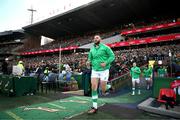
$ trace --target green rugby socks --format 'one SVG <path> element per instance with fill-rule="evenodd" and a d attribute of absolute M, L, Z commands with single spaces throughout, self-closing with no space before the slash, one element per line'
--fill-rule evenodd
<path fill-rule="evenodd" d="M 93 106 L 96 110 L 97 108 L 97 101 L 98 97 L 97 90 L 92 90 L 92 96 Z"/>

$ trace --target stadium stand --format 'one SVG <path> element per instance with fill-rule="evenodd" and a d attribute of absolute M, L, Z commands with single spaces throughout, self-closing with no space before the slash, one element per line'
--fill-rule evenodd
<path fill-rule="evenodd" d="M 169 9 L 168 12 L 165 8 L 170 5 L 164 6 L 158 14 L 158 9 L 155 1 L 148 4 L 145 2 L 139 3 L 132 0 L 127 2 L 123 2 L 118 0 L 98 0 L 89 4 L 79 7 L 67 12 L 27 26 L 23 27 L 24 31 L 22 32 L 15 32 L 11 31 L 3 33 L 0 33 L 0 40 L 2 40 L 0 51 L 2 62 L 6 58 L 14 57 L 8 62 L 8 69 L 12 69 L 12 65 L 17 65 L 17 61 L 23 61 L 25 68 L 24 76 L 37 77 L 38 79 L 38 88 L 40 84 L 43 90 L 43 86 L 42 83 L 48 83 L 48 80 L 53 81 L 69 82 L 75 80 L 75 75 L 82 75 L 85 70 L 89 69 L 86 65 L 87 58 L 89 49 L 92 44 L 92 40 L 94 35 L 98 34 L 102 37 L 105 44 L 112 48 L 115 54 L 116 58 L 110 69 L 110 81 L 125 75 L 129 76 L 129 70 L 132 66 L 132 63 L 135 62 L 142 68 L 147 65 L 149 60 L 154 60 L 156 65 L 154 69 L 154 75 L 158 77 L 158 72 L 159 66 L 158 61 L 162 62 L 168 73 L 165 77 L 176 77 L 172 73 L 171 62 L 179 61 L 180 41 L 180 36 L 178 16 L 173 14 L 175 9 Z M 55 41 L 42 46 L 40 46 L 40 41 L 41 35 L 43 35 L 54 39 Z M 167 13 L 171 17 L 162 16 L 162 18 L 154 17 L 155 16 L 162 15 L 162 11 Z M 133 9 L 126 9 L 133 4 L 134 8 L 138 10 L 136 14 Z M 17 38 L 25 40 L 22 42 L 14 42 Z M 148 14 L 153 9 L 155 14 L 148 15 Z M 64 90 L 71 90 L 66 88 L 68 84 L 65 83 Z M 7 38 L 12 35 L 17 37 L 15 38 Z M 150 4 L 157 8 L 149 7 Z M 122 11 L 121 15 L 116 11 Z M 143 21 L 140 16 L 144 16 Z M 138 7 L 140 3 L 142 7 Z M 17 35 L 14 33 L 20 33 Z M 14 53 L 18 51 L 18 54 Z M 11 72 L 7 73 L 11 75 Z"/>

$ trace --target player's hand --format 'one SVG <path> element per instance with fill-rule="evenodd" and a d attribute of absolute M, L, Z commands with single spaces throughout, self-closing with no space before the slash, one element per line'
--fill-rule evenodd
<path fill-rule="evenodd" d="M 105 67 L 106 65 L 106 63 L 101 63 L 101 65 L 100 63 L 101 67 Z"/>

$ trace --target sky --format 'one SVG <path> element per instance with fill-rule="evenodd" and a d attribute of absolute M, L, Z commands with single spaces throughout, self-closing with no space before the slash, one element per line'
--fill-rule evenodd
<path fill-rule="evenodd" d="M 31 12 L 27 10 L 31 8 L 37 11 L 32 15 L 34 15 L 33 19 L 34 23 L 56 15 L 67 11 L 71 9 L 75 8 L 84 4 L 86 4 L 95 0 L 0 0 L 0 32 L 2 32 L 10 30 L 16 30 L 20 29 L 25 26 L 29 25 L 31 22 Z"/>

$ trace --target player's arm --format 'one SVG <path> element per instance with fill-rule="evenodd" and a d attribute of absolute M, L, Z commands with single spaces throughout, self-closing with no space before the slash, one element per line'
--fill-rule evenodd
<path fill-rule="evenodd" d="M 107 61 L 104 63 L 109 64 L 110 64 L 114 61 L 115 57 L 115 56 L 112 50 L 108 47 L 107 46 L 106 51 L 109 57 Z"/>
<path fill-rule="evenodd" d="M 90 65 L 92 61 L 92 57 L 93 59 L 92 55 L 91 50 L 88 55 L 88 59 L 86 63 L 87 66 L 91 66 Z"/>
<path fill-rule="evenodd" d="M 140 74 L 141 72 L 140 68 L 139 67 L 136 71 L 136 73 Z"/>

